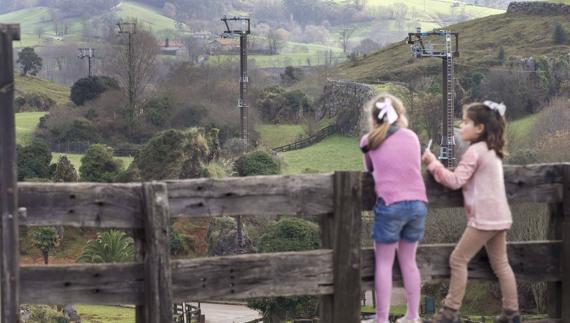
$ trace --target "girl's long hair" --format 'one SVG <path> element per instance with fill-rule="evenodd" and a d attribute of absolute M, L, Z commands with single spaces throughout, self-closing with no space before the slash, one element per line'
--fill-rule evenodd
<path fill-rule="evenodd" d="M 395 124 L 403 128 L 408 128 L 408 121 L 405 108 L 401 100 L 390 94 L 381 94 L 369 100 L 365 106 L 366 111 L 369 111 L 370 115 L 370 120 L 368 138 L 368 149 L 371 150 L 376 149 L 386 138 L 390 125 L 389 123 L 379 119 L 378 116 L 380 112 L 380 109 L 376 107 L 376 103 L 383 102 L 387 99 L 390 99 L 393 107 L 398 115 L 398 118 Z"/>
<path fill-rule="evenodd" d="M 491 109 L 482 103 L 473 103 L 463 107 L 467 117 L 473 121 L 475 125 L 483 124 L 485 129 L 478 139 L 471 143 L 486 141 L 488 148 L 494 150 L 499 158 L 503 159 L 506 153 L 504 149 L 506 142 L 505 138 L 506 122 L 504 117 L 499 114 L 499 112 Z"/>

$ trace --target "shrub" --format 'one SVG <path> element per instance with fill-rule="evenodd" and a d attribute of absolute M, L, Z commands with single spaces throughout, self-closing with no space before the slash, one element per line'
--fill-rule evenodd
<path fill-rule="evenodd" d="M 128 262 L 134 260 L 134 243 L 132 238 L 125 234 L 127 233 L 114 229 L 98 234 L 96 240 L 89 240 L 81 255 L 77 258 L 77 262 L 98 263 Z"/>
<path fill-rule="evenodd" d="M 54 169 L 50 164 L 52 159 L 52 155 L 47 145 L 39 142 L 34 142 L 27 146 L 17 146 L 17 173 L 18 181 L 22 181 L 33 178 L 45 179 L 49 179 Z"/>
<path fill-rule="evenodd" d="M 79 106 L 84 105 L 86 101 L 93 100 L 97 98 L 103 93 L 108 90 L 113 89 L 119 89 L 118 81 L 110 77 L 104 76 L 93 76 L 80 79 L 74 83 L 71 89 L 70 98 L 72 102 Z"/>
<path fill-rule="evenodd" d="M 115 178 L 122 170 L 122 161 L 113 159 L 113 153 L 112 149 L 100 144 L 96 144 L 90 146 L 83 158 L 81 160 L 80 175 L 82 181 L 95 182 L 113 182 Z"/>
<path fill-rule="evenodd" d="M 234 166 L 236 171 L 239 176 L 271 175 L 275 175 L 280 173 L 280 165 L 279 161 L 275 158 L 268 152 L 258 150 L 248 154 L 244 155 L 237 159 Z"/>

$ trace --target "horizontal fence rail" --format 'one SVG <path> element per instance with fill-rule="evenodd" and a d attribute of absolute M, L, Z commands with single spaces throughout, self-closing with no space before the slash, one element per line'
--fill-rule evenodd
<path fill-rule="evenodd" d="M 171 217 L 199 217 L 245 215 L 281 215 L 302 216 L 327 214 L 333 212 L 333 174 L 313 174 L 309 175 L 279 176 L 261 176 L 221 179 L 198 179 L 174 181 L 166 181 Z M 141 184 L 50 183 L 18 183 L 19 206 L 27 208 L 27 217 L 21 221 L 21 225 L 30 226 L 61 225 L 79 227 L 122 228 L 142 228 Z M 505 166 L 504 170 L 507 195 L 510 204 L 531 203 L 560 203 L 563 199 L 562 175 L 564 164 L 545 164 L 524 166 Z M 430 176 L 426 176 L 426 183 L 430 207 L 463 207 L 463 199 L 461 191 L 452 191 L 437 184 Z M 376 202 L 373 179 L 369 174 L 363 173 L 363 210 L 371 210 Z"/>
<path fill-rule="evenodd" d="M 317 250 L 315 251 L 243 255 L 171 261 L 173 301 L 236 299 L 259 297 L 333 294 L 333 250 Z M 50 303 L 123 304 L 142 304 L 144 277 L 142 262 L 121 264 L 21 266 L 21 303 L 38 304 Z M 519 281 L 556 282 L 561 280 L 560 261 L 561 241 L 548 242 L 517 242 L 508 244 L 509 261 Z M 450 244 L 419 245 L 417 259 L 423 282 L 432 282 L 448 279 L 450 274 L 448 260 L 454 246 Z M 469 263 L 469 279 L 496 280 L 484 251 L 480 253 Z M 374 253 L 372 249 L 364 249 L 361 258 L 361 278 L 363 289 L 372 289 L 374 277 Z M 401 274 L 396 264 L 394 270 L 395 279 L 401 282 Z"/>

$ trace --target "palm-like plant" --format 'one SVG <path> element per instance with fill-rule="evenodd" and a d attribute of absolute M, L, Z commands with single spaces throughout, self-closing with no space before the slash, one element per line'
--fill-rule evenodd
<path fill-rule="evenodd" d="M 134 257 L 133 239 L 125 234 L 126 233 L 115 229 L 98 234 L 96 240 L 89 240 L 81 255 L 77 258 L 77 262 L 96 263 L 102 263 L 125 262 L 132 261 Z"/>
<path fill-rule="evenodd" d="M 48 265 L 49 252 L 59 245 L 59 237 L 56 230 L 52 227 L 40 227 L 34 228 L 31 232 L 31 241 L 34 247 L 38 248 L 42 253 L 44 259 L 44 263 Z"/>

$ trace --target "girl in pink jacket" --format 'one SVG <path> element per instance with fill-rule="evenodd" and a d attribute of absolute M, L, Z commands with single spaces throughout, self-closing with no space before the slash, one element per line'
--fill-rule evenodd
<path fill-rule="evenodd" d="M 445 168 L 430 151 L 426 151 L 422 157 L 422 161 L 433 175 L 436 181 L 452 189 L 462 188 L 468 223 L 461 239 L 450 256 L 451 277 L 448 294 L 440 311 L 434 318 L 433 322 L 442 323 L 452 323 L 459 322 L 459 311 L 464 295 L 467 282 L 467 266 L 469 262 L 481 248 L 485 247 L 492 267 L 498 278 L 503 298 L 503 313 L 495 319 L 495 322 L 506 323 L 521 323 L 518 304 L 517 286 L 513 272 L 509 264 L 506 247 L 506 234 L 512 223 L 512 218 L 507 200 L 504 182 L 502 158 L 504 157 L 505 131 L 506 123 L 504 117 L 506 106 L 486 100 L 484 103 L 474 103 L 465 107 L 461 128 L 462 140 L 471 143 L 456 169 L 452 171 Z"/>

